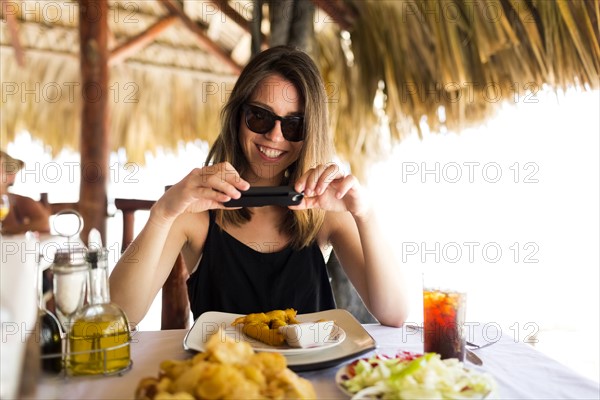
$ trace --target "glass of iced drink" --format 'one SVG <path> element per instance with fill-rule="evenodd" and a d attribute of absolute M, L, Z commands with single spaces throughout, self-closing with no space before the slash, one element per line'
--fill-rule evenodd
<path fill-rule="evenodd" d="M 466 310 L 466 293 L 461 291 L 436 287 L 428 287 L 425 282 L 423 292 L 424 318 L 424 352 L 434 352 L 440 354 L 442 359 L 452 358 L 456 358 L 460 361 L 464 361 L 465 353 L 465 343 L 466 339 L 464 330 L 464 326 Z"/>

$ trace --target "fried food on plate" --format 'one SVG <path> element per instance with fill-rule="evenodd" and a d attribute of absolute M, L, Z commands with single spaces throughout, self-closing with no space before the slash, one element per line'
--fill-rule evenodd
<path fill-rule="evenodd" d="M 140 400 L 185 399 L 281 399 L 287 398 L 304 399 L 315 399 L 316 394 L 310 381 L 300 377 L 288 368 L 285 357 L 278 353 L 255 353 L 247 342 L 236 342 L 220 332 L 211 337 L 206 346 L 206 351 L 186 360 L 166 360 L 161 363 L 158 378 L 152 377 L 145 378 L 140 381 L 135 392 L 135 398 Z"/>
<path fill-rule="evenodd" d="M 241 317 L 236 318 L 232 323 L 233 326 L 243 323 L 242 332 L 250 337 L 272 346 L 282 346 L 285 342 L 285 336 L 279 330 L 280 327 L 300 323 L 296 320 L 297 310 L 290 308 L 283 310 L 273 310 L 266 313 L 254 313 Z"/>

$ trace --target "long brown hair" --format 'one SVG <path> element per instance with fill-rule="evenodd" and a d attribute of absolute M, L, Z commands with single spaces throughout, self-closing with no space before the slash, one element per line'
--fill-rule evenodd
<path fill-rule="evenodd" d="M 221 114 L 222 124 L 221 132 L 209 152 L 206 161 L 208 165 L 227 161 L 233 165 L 242 176 L 250 169 L 239 142 L 239 135 L 242 107 L 252 96 L 260 82 L 272 75 L 279 74 L 294 85 L 300 94 L 304 109 L 305 138 L 298 160 L 290 166 L 281 185 L 293 184 L 302 174 L 312 167 L 330 162 L 333 152 L 333 145 L 328 129 L 327 99 L 322 78 L 314 61 L 303 51 L 287 46 L 277 46 L 264 51 L 255 56 L 242 71 Z M 325 211 L 318 209 L 295 211 L 289 210 L 280 229 L 291 237 L 291 245 L 297 248 L 305 247 L 314 240 L 323 222 Z M 238 210 L 217 210 L 217 219 L 221 226 L 243 224 L 252 217 L 248 208 Z"/>

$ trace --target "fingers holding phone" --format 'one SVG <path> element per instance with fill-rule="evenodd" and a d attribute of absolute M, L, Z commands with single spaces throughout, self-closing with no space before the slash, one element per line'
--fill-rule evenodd
<path fill-rule="evenodd" d="M 155 210 L 163 219 L 170 220 L 185 212 L 197 213 L 212 209 L 223 208 L 223 203 L 240 197 L 242 192 L 250 187 L 249 183 L 243 179 L 231 164 L 226 163 L 217 164 L 195 169 L 179 182 L 171 187 L 159 200 L 155 206 Z"/>

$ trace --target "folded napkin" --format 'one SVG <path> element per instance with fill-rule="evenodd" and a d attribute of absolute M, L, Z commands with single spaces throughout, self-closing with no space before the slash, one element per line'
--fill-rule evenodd
<path fill-rule="evenodd" d="M 0 373 L 0 399 L 17 398 L 23 361 L 25 353 L 27 338 L 34 331 L 37 313 L 37 293 L 36 289 L 37 279 L 37 262 L 39 251 L 39 244 L 35 238 L 30 235 L 4 235 L 0 237 L 1 247 L 0 280 L 0 317 L 1 329 L 0 352 L 1 356 Z"/>

